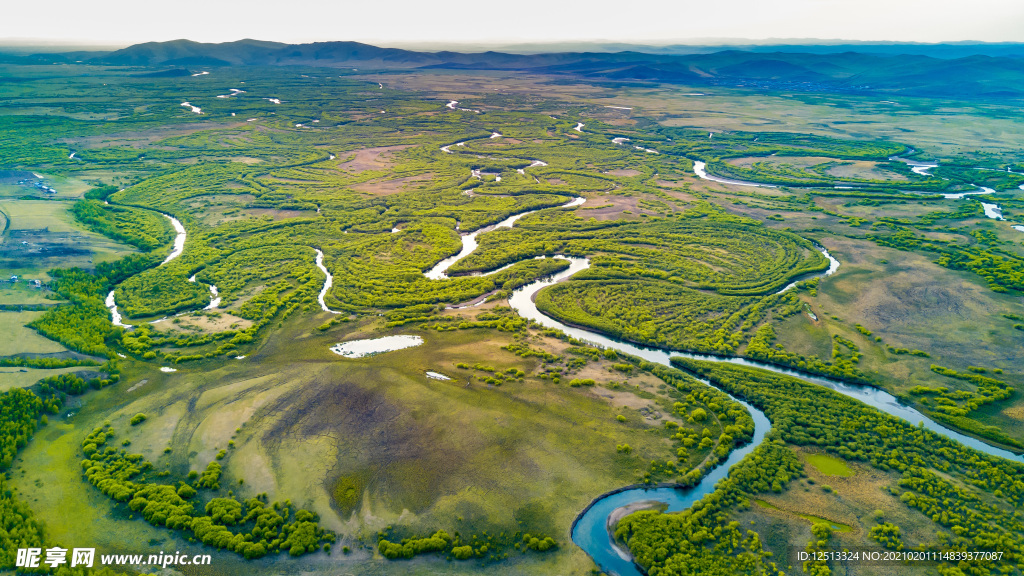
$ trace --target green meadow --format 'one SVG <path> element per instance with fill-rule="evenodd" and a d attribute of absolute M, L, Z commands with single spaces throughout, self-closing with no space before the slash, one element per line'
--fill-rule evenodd
<path fill-rule="evenodd" d="M 767 413 L 775 430 L 700 507 L 681 514 L 641 511 L 621 521 L 617 535 L 650 574 L 684 574 L 711 567 L 724 573 L 799 573 L 782 561 L 790 549 L 866 546 L 982 547 L 999 537 L 1020 569 L 1020 466 L 972 452 L 828 391 L 763 371 L 685 361 L 672 370 L 598 349 L 527 321 L 506 305 L 513 290 L 566 268 L 555 255 L 589 259 L 590 268 L 537 294 L 536 305 L 547 316 L 638 344 L 748 358 L 882 388 L 948 426 L 1012 450 L 1023 451 L 1020 346 L 1024 339 L 1024 234 L 1024 201 L 1012 175 L 982 173 L 1019 161 L 1019 144 L 1001 136 L 1019 129 L 1020 120 L 1003 105 L 904 98 L 892 105 L 863 96 L 763 93 L 722 87 L 694 97 L 679 87 L 558 82 L 540 75 L 416 71 L 371 75 L 313 68 L 220 68 L 199 77 L 142 77 L 124 68 L 68 65 L 61 75 L 47 67 L 1 65 L 24 81 L 0 87 L 0 168 L 40 173 L 58 194 L 6 182 L 0 190 L 2 277 L 24 276 L 0 287 L 0 398 L 3 403 L 4 512 L 31 543 L 93 545 L 107 553 L 181 549 L 213 554 L 219 573 L 585 574 L 597 569 L 568 535 L 573 519 L 598 495 L 631 484 L 691 484 L 751 435 L 752 424 L 743 407 L 686 374 L 697 373 Z M 329 350 L 341 342 L 399 335 L 419 336 L 422 346 L 347 359 Z M 462 249 L 463 235 L 526 212 L 514 225 L 480 233 L 478 248 L 435 281 L 424 274 Z M 987 218 L 978 197 L 941 198 L 970 189 L 977 174 L 995 187 L 1005 221 Z M 943 162 L 944 176 L 914 174 L 895 154 Z M 699 179 L 693 171 L 698 160 L 713 175 L 774 185 L 757 188 Z M 183 252 L 168 261 L 175 235 L 163 213 L 177 218 L 188 233 Z M 105 300 L 111 291 L 128 329 L 112 325 Z M 819 245 L 842 263 L 835 275 L 820 277 L 829 265 Z M 970 564 L 970 574 L 996 573 L 990 565 Z M 54 357 L 81 365 L 45 367 Z"/>

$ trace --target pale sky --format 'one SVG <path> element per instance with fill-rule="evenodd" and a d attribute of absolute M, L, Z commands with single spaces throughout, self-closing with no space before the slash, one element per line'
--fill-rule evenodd
<path fill-rule="evenodd" d="M 184 38 L 208 42 L 253 38 L 286 42 L 353 40 L 386 45 L 422 42 L 463 43 L 499 43 L 597 40 L 648 43 L 660 43 L 699 38 L 812 38 L 883 41 L 1024 41 L 1024 0 L 615 0 L 518 0 L 514 1 L 338 0 L 17 0 L 4 2 L 0 39 L 24 38 L 117 45 Z"/>

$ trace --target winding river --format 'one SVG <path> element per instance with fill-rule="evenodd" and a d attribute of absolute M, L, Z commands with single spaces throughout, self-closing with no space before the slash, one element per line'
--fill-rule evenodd
<path fill-rule="evenodd" d="M 671 356 L 753 367 L 795 377 L 807 382 L 826 387 L 916 425 L 920 423 L 929 430 L 982 452 L 1024 463 L 1021 456 L 949 429 L 933 421 L 885 391 L 868 386 L 855 385 L 770 364 L 737 357 L 698 354 L 646 347 L 609 337 L 593 331 L 564 324 L 540 312 L 533 301 L 536 293 L 591 267 L 588 259 L 556 255 L 552 257 L 570 262 L 568 268 L 551 276 L 537 280 L 514 291 L 508 302 L 519 315 L 583 341 L 669 367 Z M 763 412 L 730 395 L 732 399 L 746 408 L 755 422 L 752 442 L 733 450 L 725 460 L 710 470 L 696 486 L 690 488 L 664 487 L 650 488 L 630 486 L 597 497 L 574 521 L 571 531 L 572 540 L 592 557 L 601 570 L 614 576 L 642 576 L 642 569 L 633 562 L 631 556 L 613 541 L 610 520 L 615 512 L 627 506 L 646 506 L 660 504 L 670 513 L 685 510 L 715 489 L 714 485 L 728 475 L 730 469 L 759 446 L 772 426 Z M 534 209 L 512 215 L 498 223 L 461 236 L 462 248 L 458 254 L 443 260 L 424 274 L 428 278 L 441 281 L 448 278 L 446 271 L 457 262 L 467 257 L 478 248 L 477 235 L 497 229 L 513 227 L 517 220 L 541 209 Z M 327 277 L 317 299 L 323 311 L 338 315 L 325 304 L 325 297 L 333 283 L 333 277 L 324 265 L 324 253 L 316 247 L 316 265 Z M 177 233 L 171 254 L 160 265 L 166 264 L 183 254 L 186 230 L 179 220 L 165 214 Z M 694 173 L 701 178 L 727 184 L 762 187 L 775 187 L 770 185 L 720 178 L 706 174 L 704 162 L 694 161 Z M 125 327 L 111 291 L 105 301 L 115 325 Z M 818 248 L 830 261 L 829 269 L 810 277 L 826 277 L 836 272 L 841 264 L 822 247 Z M 571 208 L 583 204 L 587 199 L 578 196 L 559 208 Z M 211 285 L 211 308 L 219 304 L 217 289 Z M 795 281 L 781 289 L 779 293 L 794 288 Z M 997 208 L 985 206 L 986 214 L 993 214 Z M 530 167 L 547 165 L 537 159 Z M 484 273 L 493 274 L 515 263 Z M 440 149 L 446 153 L 452 153 L 449 145 Z M 447 106 L 454 109 L 458 103 L 452 100 Z M 583 123 L 575 128 L 582 133 Z"/>
<path fill-rule="evenodd" d="M 540 312 L 534 302 L 535 295 L 542 289 L 569 278 L 590 266 L 589 259 L 555 256 L 570 261 L 569 268 L 550 277 L 536 281 L 515 291 L 509 300 L 510 305 L 520 315 L 584 341 L 667 366 L 672 356 L 753 367 L 791 376 L 834 390 L 913 424 L 922 423 L 925 428 L 982 452 L 1024 463 L 1021 456 L 949 429 L 935 422 L 883 390 L 812 375 L 770 364 L 737 357 L 716 356 L 658 349 L 640 346 L 605 336 L 596 332 L 564 324 Z M 642 572 L 627 553 L 616 545 L 609 530 L 609 519 L 616 510 L 629 505 L 661 503 L 671 512 L 684 510 L 713 490 L 716 483 L 728 474 L 728 470 L 760 444 L 770 428 L 770 423 L 764 413 L 730 395 L 732 399 L 743 405 L 753 417 L 755 428 L 752 442 L 735 450 L 692 488 L 661 487 L 657 488 L 629 487 L 598 497 L 575 520 L 571 532 L 572 540 L 592 557 L 603 571 L 614 576 L 642 576 Z M 817 276 L 826 276 L 838 270 L 838 261 L 822 249 L 831 262 L 830 268 Z"/>
<path fill-rule="evenodd" d="M 171 252 L 161 264 L 164 265 L 180 256 L 183 252 L 185 243 L 187 236 L 187 231 L 179 220 L 167 214 L 162 214 L 165 218 L 169 219 L 176 233 L 176 235 Z"/>
<path fill-rule="evenodd" d="M 774 294 L 781 294 L 796 287 L 799 282 L 817 278 L 825 277 L 833 275 L 840 268 L 840 262 L 835 258 L 822 246 L 815 244 L 815 247 L 826 257 L 829 262 L 829 268 L 823 272 L 817 273 L 810 273 L 796 279 L 792 282 L 788 284 Z"/>
<path fill-rule="evenodd" d="M 536 293 L 591 267 L 588 259 L 556 255 L 552 257 L 569 261 L 569 268 L 515 290 L 509 299 L 509 304 L 519 315 L 583 341 L 669 367 L 671 356 L 753 367 L 795 377 L 807 382 L 828 388 L 913 424 L 919 423 L 929 430 L 982 452 L 1024 463 L 1021 456 L 949 429 L 935 422 L 883 390 L 808 374 L 779 366 L 738 357 L 699 354 L 646 347 L 609 337 L 593 331 L 564 324 L 540 312 L 533 301 Z M 643 570 L 633 562 L 631 556 L 613 541 L 611 519 L 613 514 L 627 506 L 661 506 L 668 512 L 684 511 L 715 489 L 715 484 L 728 475 L 730 469 L 760 445 L 772 425 L 763 412 L 729 394 L 753 416 L 754 430 L 752 441 L 732 451 L 727 458 L 709 471 L 696 486 L 689 488 L 667 486 L 652 488 L 628 486 L 597 497 L 574 521 L 571 531 L 572 540 L 592 557 L 601 570 L 614 576 L 643 576 Z M 517 220 L 541 209 L 534 209 L 512 215 L 498 223 L 461 236 L 462 248 L 459 253 L 443 260 L 423 275 L 435 280 L 447 280 L 446 270 L 478 249 L 478 235 L 497 229 L 513 227 Z M 324 265 L 324 253 L 315 247 L 316 265 L 327 277 L 317 299 L 323 311 L 338 315 L 325 304 L 325 297 L 333 283 L 333 277 Z M 171 254 L 160 265 L 166 264 L 183 254 L 187 231 L 179 220 L 165 214 L 177 233 Z M 715 177 L 706 173 L 704 162 L 694 161 L 694 173 L 701 178 L 727 184 L 762 187 L 775 187 L 771 185 Z M 104 301 L 111 312 L 114 325 L 129 328 L 118 311 L 112 290 Z M 822 247 L 816 246 L 830 261 L 829 269 L 809 277 L 826 277 L 836 272 L 841 264 Z M 211 303 L 206 309 L 216 307 L 220 300 L 216 287 L 210 285 Z M 583 204 L 587 199 L 578 196 L 559 208 L 571 208 Z M 986 215 L 997 218 L 998 206 L 984 205 Z M 946 196 L 960 198 L 966 195 L 991 193 L 987 188 L 980 191 Z M 793 288 L 803 277 L 782 288 L 779 293 Z M 510 267 L 513 263 L 482 274 L 492 274 Z M 544 162 L 537 160 L 528 167 L 545 166 Z M 449 145 L 440 149 L 446 153 L 452 153 Z M 447 106 L 454 109 L 458 103 L 452 100 Z M 582 132 L 583 123 L 579 123 L 575 130 Z M 928 169 L 921 165 L 923 175 Z M 623 144 L 624 138 L 614 143 Z"/>
<path fill-rule="evenodd" d="M 320 249 L 316 248 L 316 256 L 315 263 L 318 268 L 325 274 L 326 278 L 323 286 L 318 296 L 318 301 L 323 311 L 333 314 L 340 314 L 340 312 L 330 309 L 325 302 L 325 296 L 330 289 L 333 283 L 333 276 L 324 265 L 324 254 Z"/>
<path fill-rule="evenodd" d="M 171 222 L 176 234 L 171 252 L 159 266 L 165 265 L 182 255 L 187 237 L 187 231 L 181 222 L 176 218 L 164 213 L 159 213 Z M 106 297 L 104 304 L 110 310 L 112 323 L 115 326 L 130 329 L 135 326 L 124 323 L 124 319 L 117 307 L 115 299 L 115 290 L 110 291 Z M 215 285 L 209 284 L 208 288 L 211 295 L 211 301 L 203 310 L 212 310 L 217 308 L 221 302 L 218 289 Z M 187 280 L 191 282 L 196 282 L 196 276 L 194 275 Z M 163 318 L 150 323 L 156 323 L 167 319 Z"/>
<path fill-rule="evenodd" d="M 776 188 L 779 186 L 768 184 L 720 177 L 707 173 L 705 161 L 693 160 L 693 170 L 695 175 L 702 179 L 727 184 L 752 187 Z M 994 194 L 995 190 L 987 187 L 979 186 L 977 190 L 951 193 L 941 193 L 942 197 L 946 199 L 961 199 L 967 196 Z M 923 176 L 933 176 L 926 171 L 937 166 L 936 164 L 927 164 L 901 158 L 891 157 L 890 160 L 897 160 L 906 163 L 912 167 L 912 171 Z M 856 189 L 856 186 L 837 186 L 836 189 Z M 813 188 L 821 186 L 809 186 Z"/>
<path fill-rule="evenodd" d="M 646 347 L 609 337 L 594 331 L 564 324 L 540 312 L 534 302 L 535 295 L 541 290 L 569 278 L 590 267 L 589 259 L 554 255 L 570 263 L 567 269 L 515 290 L 509 299 L 509 304 L 520 316 L 533 320 L 546 327 L 557 329 L 572 337 L 669 367 L 672 356 L 753 367 L 798 378 L 804 381 L 831 389 L 915 425 L 919 424 L 938 434 L 985 453 L 1024 463 L 1024 457 L 942 426 L 883 390 L 869 386 L 851 384 L 829 378 L 808 374 L 779 366 L 738 357 L 699 354 Z M 727 476 L 730 469 L 761 443 L 772 426 L 764 413 L 750 405 L 730 395 L 732 399 L 745 407 L 752 416 L 755 425 L 752 441 L 744 446 L 733 450 L 726 459 L 710 470 L 696 486 L 690 488 L 664 487 L 650 488 L 630 486 L 599 496 L 575 519 L 571 531 L 571 540 L 589 554 L 602 571 L 614 576 L 643 576 L 643 570 L 632 561 L 630 554 L 617 545 L 612 536 L 612 515 L 626 506 L 662 506 L 666 511 L 675 512 L 687 509 L 713 490 L 716 483 Z M 463 248 L 457 255 L 443 261 L 425 275 L 436 280 L 447 278 L 444 273 L 451 265 L 472 253 L 479 246 L 476 235 L 503 226 L 512 226 L 516 219 L 536 210 L 507 218 L 497 225 L 462 236 Z M 840 263 L 821 246 L 815 246 L 829 259 L 829 268 L 810 277 L 828 277 L 838 270 Z M 777 293 L 784 292 L 795 287 L 795 280 Z M 563 207 L 581 204 L 581 199 L 576 199 Z M 703 162 L 698 168 L 695 161 L 695 172 L 703 172 Z M 741 183 L 745 185 L 764 186 L 754 183 Z"/>
<path fill-rule="evenodd" d="M 706 172 L 706 163 L 698 160 L 693 160 L 693 171 L 699 178 L 710 181 L 741 186 L 774 188 L 778 187 L 773 185 L 719 177 Z M 890 157 L 889 160 L 903 162 L 909 165 L 912 171 L 920 175 L 928 177 L 934 176 L 927 171 L 939 165 L 914 161 L 898 157 Z M 994 194 L 996 190 L 979 185 L 978 190 L 950 193 L 942 193 L 941 196 L 946 199 L 962 199 L 969 196 Z M 1001 214 L 1001 208 L 996 204 L 982 202 L 985 216 L 991 219 L 1004 220 Z M 838 189 L 855 189 L 855 186 L 834 186 Z M 622 138 L 617 138 L 612 141 L 619 144 L 628 139 Z M 1021 227 L 1014 226 L 1014 229 L 1021 231 Z M 1024 184 L 1019 187 L 1024 191 Z M 1008 169 L 1007 172 L 1014 173 Z"/>
<path fill-rule="evenodd" d="M 939 166 L 937 163 L 922 162 L 905 158 L 898 156 L 891 156 L 887 160 L 902 162 L 911 168 L 911 171 L 919 175 L 929 177 L 934 176 L 928 171 Z M 908 153 L 914 153 L 914 150 L 910 150 Z"/>
<path fill-rule="evenodd" d="M 962 199 L 968 196 L 994 194 L 995 190 L 991 188 L 983 187 L 979 187 L 979 190 L 953 193 L 943 193 L 942 197 L 946 199 Z"/>
<path fill-rule="evenodd" d="M 518 219 L 543 209 L 544 208 L 526 211 L 510 216 L 496 224 L 479 229 L 471 233 L 461 235 L 462 247 L 459 253 L 441 261 L 430 270 L 423 274 L 429 279 L 440 280 L 449 278 L 446 273 L 450 267 L 476 250 L 478 246 L 477 235 L 501 228 L 511 228 Z M 341 313 L 330 309 L 325 302 L 325 297 L 333 283 L 333 276 L 324 265 L 324 254 L 320 249 L 316 249 L 316 266 L 324 273 L 326 278 L 323 286 L 318 296 L 318 303 L 323 311 L 333 314 Z M 572 208 L 583 204 L 587 198 L 576 197 L 559 208 Z M 491 275 L 511 267 L 515 263 L 487 272 L 475 274 L 476 275 Z M 546 166 L 547 164 L 536 159 L 529 167 L 540 166 Z M 441 149 L 449 154 L 448 146 Z M 401 232 L 397 228 L 391 232 Z"/>
<path fill-rule="evenodd" d="M 993 219 L 1000 220 L 1004 220 L 1002 214 L 1001 209 L 997 204 L 991 203 L 981 202 L 986 217 Z"/>
<path fill-rule="evenodd" d="M 757 183 L 719 177 L 706 173 L 706 163 L 695 159 L 693 169 L 695 174 L 702 179 L 727 184 L 755 187 L 776 188 L 777 186 L 766 184 Z"/>
<path fill-rule="evenodd" d="M 453 265 L 468 256 L 479 247 L 477 236 L 482 233 L 501 228 L 511 228 L 518 219 L 543 209 L 544 208 L 525 211 L 512 215 L 492 226 L 485 227 L 461 236 L 462 242 L 462 248 L 459 253 L 441 261 L 430 270 L 423 274 L 429 279 L 440 280 L 449 278 L 445 272 Z M 569 208 L 581 205 L 587 200 L 582 197 L 577 197 L 559 208 Z M 511 266 L 512 264 L 484 273 L 480 275 L 487 275 L 499 272 Z"/>

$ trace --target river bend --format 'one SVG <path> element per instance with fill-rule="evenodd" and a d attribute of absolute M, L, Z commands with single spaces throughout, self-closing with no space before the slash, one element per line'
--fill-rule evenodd
<path fill-rule="evenodd" d="M 569 278 L 591 266 L 588 259 L 554 255 L 569 262 L 568 268 L 547 278 L 537 280 L 513 292 L 508 304 L 521 316 L 535 321 L 546 327 L 558 329 L 572 337 L 666 366 L 671 366 L 670 358 L 674 356 L 707 361 L 743 365 L 795 377 L 807 382 L 829 388 L 915 425 L 919 423 L 929 430 L 983 452 L 1017 461 L 1024 461 L 1023 457 L 944 427 L 881 389 L 847 383 L 745 358 L 680 352 L 646 347 L 615 339 L 593 331 L 564 324 L 540 312 L 534 302 L 535 295 L 541 290 Z M 592 557 L 597 565 L 606 573 L 619 576 L 642 576 L 642 572 L 629 555 L 614 542 L 610 531 L 609 518 L 616 510 L 628 505 L 640 503 L 662 503 L 670 513 L 685 510 L 714 489 L 714 485 L 728 474 L 729 469 L 757 447 L 768 433 L 771 425 L 764 413 L 730 395 L 732 399 L 745 407 L 752 416 L 755 426 L 752 442 L 733 450 L 727 458 L 712 469 L 696 486 L 689 488 L 662 487 L 650 489 L 639 487 L 626 487 L 598 497 L 576 518 L 571 531 L 572 540 Z M 478 246 L 477 235 L 496 228 L 510 225 L 530 211 L 507 219 L 497 225 L 463 236 L 463 248 L 457 255 L 443 261 L 426 274 L 430 279 L 446 279 L 444 272 L 455 262 L 469 256 Z M 829 268 L 811 277 L 824 277 L 835 274 L 841 263 L 820 246 L 816 246 L 829 261 Z M 778 294 L 793 288 L 798 280 L 782 288 Z M 564 206 L 578 205 L 580 198 Z"/>
<path fill-rule="evenodd" d="M 1022 457 L 944 427 L 880 389 L 868 386 L 856 385 L 743 358 L 690 353 L 644 347 L 612 338 L 589 330 L 564 324 L 540 312 L 534 302 L 534 296 L 542 289 L 569 278 L 590 266 L 589 259 L 555 256 L 570 261 L 569 268 L 550 277 L 536 281 L 515 291 L 509 299 L 510 306 L 520 315 L 533 320 L 546 327 L 557 329 L 572 337 L 669 367 L 672 356 L 715 362 L 743 365 L 787 375 L 834 390 L 915 425 L 921 423 L 929 430 L 980 451 L 1020 462 L 1024 461 Z M 729 469 L 760 444 L 770 428 L 770 423 L 763 412 L 734 397 L 728 395 L 746 408 L 754 420 L 755 428 L 752 442 L 731 452 L 727 459 L 709 472 L 700 483 L 691 488 L 664 487 L 651 489 L 632 487 L 612 492 L 598 498 L 576 518 L 571 532 L 572 540 L 589 554 L 604 572 L 618 576 L 642 576 L 642 571 L 632 561 L 628 554 L 616 545 L 609 530 L 608 519 L 615 510 L 631 504 L 646 502 L 657 502 L 667 505 L 667 512 L 683 511 L 714 490 L 715 483 L 726 476 Z M 840 263 L 825 252 L 831 263 L 830 269 L 817 275 L 821 277 L 834 273 Z"/>

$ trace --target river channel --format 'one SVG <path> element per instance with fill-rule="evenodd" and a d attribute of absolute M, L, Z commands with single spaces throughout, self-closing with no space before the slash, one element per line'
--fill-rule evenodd
<path fill-rule="evenodd" d="M 171 252 L 159 266 L 163 266 L 177 258 L 183 253 L 187 235 L 187 231 L 181 222 L 176 218 L 168 214 L 160 213 L 170 221 L 176 233 Z M 115 298 L 115 289 L 112 289 L 106 297 L 104 303 L 111 313 L 112 325 L 132 330 L 133 325 L 124 323 L 124 319 L 118 310 Z M 217 286 L 210 284 L 208 288 L 211 295 L 211 302 L 202 310 L 212 310 L 217 308 L 221 301 Z M 149 323 L 154 324 L 166 320 L 166 317 Z M 197 282 L 194 275 L 187 280 L 191 282 Z M 104 202 L 109 205 L 109 200 Z"/>
<path fill-rule="evenodd" d="M 770 364 L 734 357 L 688 353 L 644 347 L 616 339 L 585 329 L 564 324 L 540 312 L 534 303 L 534 297 L 542 289 L 569 278 L 591 266 L 587 259 L 555 256 L 570 261 L 569 268 L 550 277 L 536 281 L 515 291 L 508 302 L 519 315 L 536 321 L 544 326 L 561 330 L 569 336 L 670 367 L 670 357 L 678 357 L 749 366 L 787 375 L 834 390 L 915 425 L 921 423 L 929 430 L 983 452 L 1021 462 L 1024 458 L 947 428 L 935 422 L 883 390 L 812 375 Z M 644 503 L 667 505 L 667 512 L 683 511 L 713 490 L 715 483 L 727 475 L 729 469 L 759 445 L 771 427 L 763 412 L 730 395 L 750 412 L 756 425 L 752 442 L 733 451 L 726 460 L 709 472 L 699 484 L 691 488 L 662 487 L 658 488 L 627 487 L 599 497 L 577 517 L 571 532 L 573 541 L 590 555 L 603 571 L 614 576 L 639 576 L 643 574 L 626 552 L 616 545 L 609 530 L 608 519 L 616 510 L 626 506 Z M 830 274 L 838 267 L 837 262 L 819 276 Z M 828 254 L 831 263 L 835 260 Z"/>
<path fill-rule="evenodd" d="M 519 315 L 592 344 L 668 366 L 672 356 L 715 362 L 743 365 L 795 377 L 807 382 L 828 388 L 915 425 L 919 424 L 938 434 L 985 453 L 1024 463 L 1021 456 L 942 426 L 883 390 L 804 373 L 779 366 L 738 357 L 699 354 L 646 347 L 606 336 L 597 332 L 564 324 L 540 312 L 534 302 L 534 297 L 540 291 L 591 267 L 588 259 L 554 255 L 570 263 L 568 268 L 549 277 L 537 280 L 513 292 L 508 303 Z M 643 576 L 643 571 L 614 540 L 609 519 L 616 511 L 628 506 L 660 506 L 669 512 L 683 511 L 714 490 L 714 485 L 728 475 L 729 469 L 760 445 L 772 425 L 764 413 L 745 402 L 730 395 L 732 399 L 745 407 L 752 416 L 755 426 L 752 441 L 744 446 L 733 450 L 727 458 L 709 471 L 697 485 L 689 488 L 667 487 L 648 488 L 628 486 L 597 497 L 574 521 L 571 531 L 572 541 L 590 555 L 602 571 L 614 576 Z M 477 235 L 496 228 L 511 225 L 520 217 L 533 211 L 509 218 L 495 226 L 462 236 L 463 248 L 457 255 L 441 262 L 425 275 L 429 278 L 441 280 L 448 277 L 443 273 L 454 263 L 470 255 L 479 246 Z M 828 269 L 813 276 L 826 277 L 836 272 L 841 264 L 822 247 L 818 248 L 831 263 Z M 703 178 L 708 178 L 702 166 L 694 170 Z M 580 203 L 578 198 L 563 207 L 569 207 Z M 795 283 L 790 283 L 779 292 L 791 289 Z"/>

